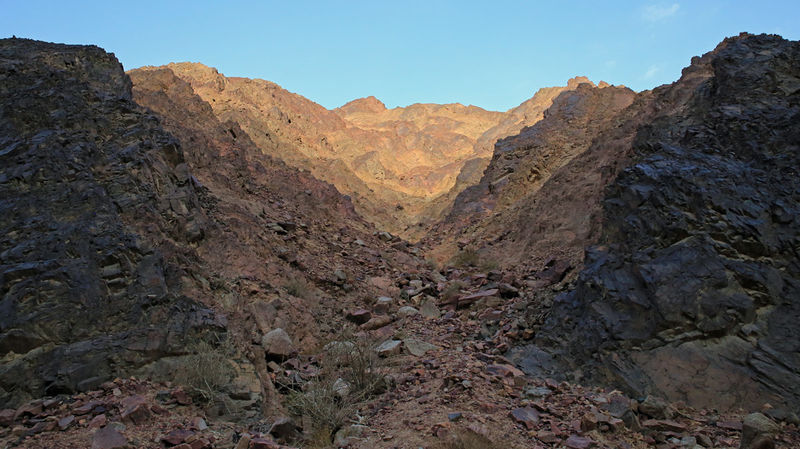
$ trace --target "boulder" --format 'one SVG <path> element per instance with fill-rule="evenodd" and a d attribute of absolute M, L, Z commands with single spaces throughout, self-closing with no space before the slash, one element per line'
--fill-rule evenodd
<path fill-rule="evenodd" d="M 283 361 L 293 356 L 297 351 L 289 335 L 280 327 L 269 332 L 262 337 L 261 343 L 268 358 Z"/>
<path fill-rule="evenodd" d="M 776 447 L 775 436 L 781 428 L 769 418 L 761 413 L 753 413 L 746 416 L 742 425 L 742 436 L 740 444 L 740 449 L 772 449 Z"/>

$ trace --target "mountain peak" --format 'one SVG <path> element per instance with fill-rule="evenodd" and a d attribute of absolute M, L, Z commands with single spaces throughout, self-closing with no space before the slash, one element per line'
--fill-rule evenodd
<path fill-rule="evenodd" d="M 381 112 L 387 109 L 384 103 L 379 100 L 374 96 L 369 96 L 353 100 L 340 107 L 339 109 L 348 114 L 362 112 L 376 113 Z"/>

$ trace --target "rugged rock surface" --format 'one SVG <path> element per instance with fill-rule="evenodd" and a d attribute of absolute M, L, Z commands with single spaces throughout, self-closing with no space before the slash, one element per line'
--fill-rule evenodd
<path fill-rule="evenodd" d="M 581 78 L 571 79 L 567 86 L 542 89 L 535 96 L 518 107 L 506 112 L 487 111 L 474 106 L 423 104 L 388 109 L 374 97 L 359 99 L 331 111 L 299 95 L 291 93 L 268 81 L 225 77 L 212 68 L 197 63 L 178 63 L 158 68 L 146 67 L 129 72 L 135 80 L 143 72 L 168 70 L 191 85 L 194 92 L 209 104 L 220 121 L 236 123 L 263 153 L 308 171 L 318 178 L 329 182 L 351 197 L 359 213 L 383 229 L 410 238 L 419 238 L 432 223 L 442 215 L 460 190 L 478 179 L 489 158 L 495 141 L 539 120 L 556 95 L 562 91 L 576 88 Z"/>
<path fill-rule="evenodd" d="M 180 248 L 202 239 L 208 220 L 202 210 L 193 181 L 180 173 L 184 163 L 179 143 L 159 127 L 158 120 L 131 101 L 130 82 L 115 58 L 96 47 L 60 46 L 19 39 L 0 40 L 0 195 L 3 199 L 0 217 L 0 344 L 0 403 L 11 404 L 42 395 L 90 389 L 120 372 L 128 372 L 158 358 L 183 352 L 188 340 L 225 331 L 225 318 L 180 292 L 181 269 L 172 261 L 180 257 L 192 257 Z"/>
<path fill-rule="evenodd" d="M 497 141 L 493 158 L 480 181 L 459 194 L 447 218 L 438 224 L 426 241 L 445 257 L 454 251 L 455 244 L 479 247 L 487 243 L 496 247 L 487 256 L 505 264 L 518 263 L 531 267 L 553 257 L 568 258 L 576 263 L 584 248 L 598 232 L 597 219 L 593 217 L 592 207 L 599 210 L 599 197 L 611 171 L 599 169 L 597 160 L 587 161 L 587 154 L 596 159 L 598 154 L 615 162 L 625 153 L 597 149 L 591 146 L 595 137 L 619 124 L 618 114 L 633 102 L 634 92 L 624 87 L 597 87 L 585 79 L 573 89 L 559 93 L 541 121 L 514 136 Z"/>
<path fill-rule="evenodd" d="M 800 132 L 796 126 L 800 113 L 800 44 L 772 36 L 743 35 L 723 41 L 714 51 L 694 60 L 676 83 L 659 88 L 639 99 L 628 113 L 632 121 L 604 138 L 613 141 L 636 123 L 632 157 L 604 194 L 601 244 L 590 248 L 574 290 L 558 298 L 538 338 L 547 345 L 565 345 L 559 360 L 572 360 L 593 381 L 615 383 L 637 397 L 653 392 L 694 405 L 719 407 L 758 406 L 766 402 L 796 408 L 800 402 L 800 363 L 795 323 L 800 315 L 800 266 L 798 257 L 800 202 L 797 169 L 800 159 Z"/>
<path fill-rule="evenodd" d="M 2 291 L 0 401 L 12 406 L 31 397 L 88 390 L 113 377 L 135 373 L 171 379 L 190 363 L 199 341 L 229 340 L 236 349 L 230 356 L 233 381 L 220 387 L 248 417 L 260 413 L 261 400 L 275 401 L 260 337 L 275 328 L 285 328 L 300 351 L 315 347 L 324 336 L 338 331 L 337 321 L 345 320 L 336 305 L 344 307 L 366 293 L 374 297 L 393 292 L 382 288 L 387 271 L 417 264 L 415 257 L 378 238 L 334 187 L 262 155 L 236 124 L 219 122 L 205 102 L 191 94 L 191 87 L 168 71 L 154 72 L 136 88 L 136 100 L 163 114 L 162 118 L 132 102 L 131 82 L 114 57 L 95 47 L 65 46 L 11 38 L 2 42 L 2 100 L 0 189 L 2 193 L 0 267 Z"/>
<path fill-rule="evenodd" d="M 172 67 L 132 71 L 133 87 L 114 57 L 95 47 L 66 46 L 15 39 L 0 41 L 0 163 L 0 446 L 53 448 L 111 446 L 199 448 L 274 448 L 284 444 L 346 444 L 352 447 L 571 447 L 670 448 L 799 446 L 796 332 L 798 285 L 798 110 L 798 44 L 775 37 L 743 35 L 694 60 L 677 83 L 637 95 L 622 87 L 575 82 L 567 92 L 542 91 L 556 98 L 542 121 L 501 142 L 478 187 L 462 194 L 448 224 L 428 241 L 462 248 L 456 265 L 438 269 L 419 260 L 420 248 L 371 227 L 333 186 L 268 155 L 252 129 L 276 134 L 273 151 L 285 155 L 300 148 L 287 137 L 326 137 L 334 120 L 372 136 L 392 134 L 400 122 L 410 142 L 421 136 L 475 135 L 489 115 L 452 106 L 421 105 L 389 111 L 375 98 L 358 99 L 334 112 L 308 108 L 305 100 L 262 82 L 225 79 L 209 68 L 199 83 Z M 281 133 L 241 118 L 258 116 L 244 100 L 257 91 L 298 109 L 284 121 L 303 125 Z M 466 185 L 485 161 L 467 158 L 459 175 Z M 240 96 L 206 98 L 198 91 L 235 89 Z M 506 131 L 522 125 L 524 119 L 508 121 Z M 595 244 L 580 258 L 587 241 Z"/>

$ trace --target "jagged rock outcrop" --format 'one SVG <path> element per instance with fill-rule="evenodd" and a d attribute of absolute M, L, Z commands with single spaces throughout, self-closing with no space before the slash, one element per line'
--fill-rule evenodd
<path fill-rule="evenodd" d="M 589 249 L 574 290 L 558 298 L 536 339 L 540 345 L 516 352 L 519 361 L 533 354 L 542 361 L 541 347 L 554 352 L 557 361 L 568 361 L 594 382 L 613 383 L 640 397 L 652 392 L 699 406 L 730 407 L 760 407 L 764 402 L 796 408 L 800 402 L 800 338 L 795 325 L 800 316 L 800 220 L 800 185 L 797 174 L 800 156 L 800 44 L 774 36 L 745 34 L 724 40 L 714 51 L 693 60 L 677 82 L 643 94 L 625 114 L 629 121 L 597 141 L 594 148 L 631 139 L 632 156 L 606 190 L 602 204 L 602 233 L 597 244 Z"/>
<path fill-rule="evenodd" d="M 158 358 L 185 352 L 187 340 L 225 331 L 225 319 L 198 302 L 181 294 L 179 286 L 182 271 L 172 260 L 191 256 L 181 249 L 203 238 L 208 219 L 202 211 L 193 180 L 187 176 L 179 142 L 159 127 L 158 120 L 131 101 L 130 82 L 117 60 L 97 47 L 65 46 L 18 39 L 0 40 L 0 208 L 0 357 L 0 404 L 15 404 L 32 396 L 91 389 L 121 372 L 130 372 Z"/>

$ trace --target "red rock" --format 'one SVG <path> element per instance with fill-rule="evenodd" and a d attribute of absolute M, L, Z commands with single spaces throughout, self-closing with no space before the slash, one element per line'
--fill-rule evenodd
<path fill-rule="evenodd" d="M 28 403 L 18 408 L 14 416 L 14 421 L 26 416 L 31 417 L 36 416 L 42 413 L 43 411 L 42 401 L 36 400 Z"/>
<path fill-rule="evenodd" d="M 98 430 L 93 434 L 91 449 L 120 449 L 126 447 L 128 443 L 127 439 L 113 427 L 105 427 Z"/>
<path fill-rule="evenodd" d="M 388 325 L 392 323 L 392 318 L 387 315 L 382 315 L 373 317 L 368 321 L 361 326 L 362 329 L 367 330 L 373 330 L 381 328 Z"/>
<path fill-rule="evenodd" d="M 171 413 L 166 409 L 157 404 L 154 404 L 150 406 L 150 410 L 154 413 L 160 415 L 168 415 Z"/>
<path fill-rule="evenodd" d="M 554 444 L 560 442 L 561 440 L 554 432 L 548 431 L 537 431 L 536 438 L 545 443 L 550 444 Z"/>
<path fill-rule="evenodd" d="M 682 432 L 686 430 L 686 426 L 677 422 L 669 420 L 657 420 L 649 419 L 651 420 L 646 420 L 641 423 L 643 427 L 656 430 L 663 431 Z"/>
<path fill-rule="evenodd" d="M 171 430 L 167 435 L 161 437 L 161 441 L 173 446 L 185 442 L 188 437 L 194 435 L 193 431 L 181 429 Z"/>
<path fill-rule="evenodd" d="M 586 449 L 591 447 L 595 445 L 595 441 L 588 438 L 576 435 L 572 435 L 565 441 L 565 445 L 569 448 L 574 449 Z"/>
<path fill-rule="evenodd" d="M 624 425 L 624 421 L 620 419 L 608 416 L 601 414 L 597 415 L 598 422 L 602 425 L 608 426 L 609 429 L 615 431 L 621 429 Z"/>
<path fill-rule="evenodd" d="M 175 446 L 171 449 L 192 449 L 192 446 L 186 443 L 182 443 L 182 444 Z"/>
<path fill-rule="evenodd" d="M 90 401 L 83 405 L 76 408 L 72 411 L 74 414 L 79 416 L 88 414 L 98 406 L 103 404 L 99 401 Z"/>
<path fill-rule="evenodd" d="M 205 421 L 202 417 L 196 417 L 191 420 L 191 424 L 190 425 L 192 429 L 201 431 L 207 429 L 208 427 L 207 423 Z"/>
<path fill-rule="evenodd" d="M 235 447 L 235 449 L 248 449 L 250 445 L 251 439 L 250 435 L 245 434 L 241 436 Z"/>
<path fill-rule="evenodd" d="M 9 427 L 13 424 L 16 412 L 16 410 L 12 409 L 4 409 L 0 411 L 0 426 L 5 427 Z"/>
<path fill-rule="evenodd" d="M 105 426 L 107 422 L 107 419 L 105 414 L 101 414 L 96 416 L 88 423 L 88 427 L 91 428 L 100 428 Z"/>
<path fill-rule="evenodd" d="M 583 415 L 580 421 L 579 430 L 586 432 L 596 429 L 598 425 L 598 419 L 595 414 L 590 412 Z"/>
<path fill-rule="evenodd" d="M 490 289 L 481 291 L 471 294 L 459 297 L 457 300 L 457 307 L 460 308 L 466 307 L 474 303 L 483 298 L 497 295 L 499 291 L 498 289 Z"/>
<path fill-rule="evenodd" d="M 536 409 L 529 407 L 519 408 L 515 409 L 510 412 L 510 416 L 518 423 L 525 425 L 528 430 L 534 429 L 535 425 L 539 423 L 540 417 L 539 413 Z"/>
<path fill-rule="evenodd" d="M 350 312 L 346 315 L 347 320 L 359 325 L 363 324 L 369 321 L 372 316 L 371 312 L 367 310 L 363 309 L 357 309 Z"/>
<path fill-rule="evenodd" d="M 57 423 L 54 421 L 42 421 L 35 424 L 32 428 L 28 430 L 27 434 L 32 435 L 44 432 L 47 432 L 55 430 Z"/>
<path fill-rule="evenodd" d="M 486 369 L 490 374 L 502 377 L 507 377 L 511 376 L 516 377 L 524 376 L 524 373 L 520 370 L 511 365 L 505 364 L 494 364 L 492 365 L 487 365 Z"/>
<path fill-rule="evenodd" d="M 151 413 L 143 397 L 138 395 L 127 397 L 122 401 L 123 409 L 120 415 L 122 420 L 125 421 L 131 422 L 138 425 L 143 423 L 150 417 Z"/>

